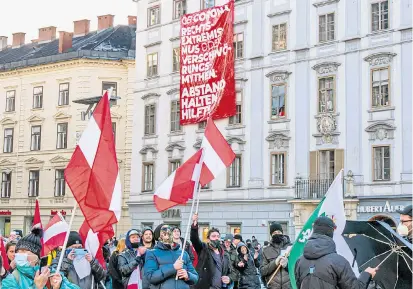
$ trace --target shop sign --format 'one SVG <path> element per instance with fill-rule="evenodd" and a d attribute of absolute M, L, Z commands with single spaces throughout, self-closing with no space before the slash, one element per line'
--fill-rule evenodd
<path fill-rule="evenodd" d="M 360 206 L 357 207 L 357 212 L 360 213 L 394 213 L 400 210 L 402 210 L 404 209 L 404 205 L 390 205 L 389 201 L 385 201 L 387 202 L 383 205 L 379 206 L 376 205 Z"/>
<path fill-rule="evenodd" d="M 51 216 L 57 215 L 58 211 L 56 210 L 51 210 Z M 65 212 L 67 211 L 61 210 L 60 213 L 62 216 L 66 216 L 67 213 Z"/>
<path fill-rule="evenodd" d="M 173 218 L 180 219 L 181 217 L 181 213 L 180 209 L 172 209 L 165 211 L 161 213 L 162 218 L 175 219 Z"/>
<path fill-rule="evenodd" d="M 11 211 L 7 210 L 8 211 L 0 211 L 0 216 L 11 216 L 12 212 L 11 214 Z"/>

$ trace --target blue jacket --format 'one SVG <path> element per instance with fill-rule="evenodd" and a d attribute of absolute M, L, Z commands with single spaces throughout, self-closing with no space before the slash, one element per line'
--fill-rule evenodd
<path fill-rule="evenodd" d="M 198 280 L 198 275 L 190 259 L 188 254 L 184 251 L 183 260 L 183 267 L 188 273 L 189 280 L 185 281 L 181 279 L 175 280 L 177 272 L 173 266 L 176 260 L 179 259 L 182 252 L 178 245 L 172 249 L 161 242 L 159 242 L 152 251 L 147 251 L 144 268 L 144 274 L 149 283 L 151 289 L 165 288 L 184 289 L 189 289 L 191 285 L 195 285 Z"/>

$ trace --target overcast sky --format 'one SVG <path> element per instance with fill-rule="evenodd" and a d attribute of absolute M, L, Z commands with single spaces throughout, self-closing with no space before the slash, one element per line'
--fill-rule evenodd
<path fill-rule="evenodd" d="M 127 15 L 135 15 L 137 10 L 136 5 L 132 0 L 70 0 L 66 1 L 58 0 L 0 0 L 3 11 L 0 18 L 0 36 L 9 36 L 8 43 L 11 44 L 12 38 L 12 33 L 19 32 L 26 32 L 26 43 L 30 43 L 30 40 L 38 38 L 38 29 L 42 27 L 52 26 L 56 26 L 58 31 L 62 31 L 73 32 L 73 20 L 87 19 L 91 20 L 91 31 L 97 30 L 97 16 L 102 15 L 111 14 L 115 15 L 114 24 L 127 24 Z"/>

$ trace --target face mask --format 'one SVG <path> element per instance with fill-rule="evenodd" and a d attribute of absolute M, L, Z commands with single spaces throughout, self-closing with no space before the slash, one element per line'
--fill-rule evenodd
<path fill-rule="evenodd" d="M 408 235 L 409 233 L 408 227 L 405 225 L 401 223 L 400 223 L 397 228 L 397 233 L 400 235 L 404 237 Z"/>
<path fill-rule="evenodd" d="M 278 244 L 282 242 L 284 238 L 283 239 L 283 235 L 277 234 L 276 234 L 272 236 L 272 242 Z"/>
<path fill-rule="evenodd" d="M 29 265 L 28 256 L 28 254 L 22 253 L 17 253 L 15 254 L 15 258 L 14 260 L 16 264 L 16 266 L 25 267 L 23 266 Z"/>
<path fill-rule="evenodd" d="M 137 241 L 137 243 L 131 243 L 132 248 L 134 248 L 135 249 L 140 247 L 140 245 Z"/>
<path fill-rule="evenodd" d="M 220 246 L 220 241 L 218 240 L 211 240 L 209 243 L 212 248 L 214 249 L 218 249 Z"/>

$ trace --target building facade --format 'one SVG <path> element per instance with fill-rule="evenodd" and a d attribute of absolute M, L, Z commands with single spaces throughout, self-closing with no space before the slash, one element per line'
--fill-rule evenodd
<path fill-rule="evenodd" d="M 269 239 L 268 222 L 280 221 L 291 236 L 296 234 L 325 193 L 338 172 L 343 168 L 346 214 L 349 219 L 367 219 L 360 213 L 363 203 L 391 199 L 399 205 L 410 203 L 412 190 L 412 25 L 411 0 L 392 1 L 382 0 L 329 1 L 317 0 L 237 0 L 235 5 L 234 42 L 237 98 L 237 116 L 215 122 L 238 156 L 229 169 L 201 191 L 199 215 L 202 233 L 211 225 L 226 233 L 240 232 L 247 237 L 254 235 L 260 240 Z M 169 174 L 200 147 L 204 124 L 179 126 L 179 21 L 180 15 L 227 2 L 223 0 L 190 0 L 158 1 L 138 0 L 137 35 L 136 62 L 146 63 L 146 69 L 137 69 L 137 88 L 134 107 L 132 174 L 129 207 L 133 226 L 137 227 L 157 224 L 163 221 L 186 225 L 190 206 L 182 206 L 161 214 L 153 206 L 153 191 Z"/>
<path fill-rule="evenodd" d="M 7 46 L 7 37 L 1 37 L 0 58 L 0 119 L 2 148 L 0 154 L 1 187 L 0 210 L 0 233 L 7 236 L 11 230 L 19 229 L 26 233 L 31 229 L 36 197 L 39 200 L 43 226 L 59 211 L 69 221 L 75 201 L 64 179 L 64 170 L 82 133 L 88 122 L 92 111 L 87 112 L 88 106 L 73 102 L 103 95 L 102 91 L 113 87 L 115 95 L 122 98 L 112 103 L 111 111 L 124 198 L 123 217 L 116 227 L 117 233 L 122 233 L 130 227 L 129 216 L 125 201 L 129 198 L 129 188 L 131 137 L 128 141 L 128 102 L 132 94 L 135 71 L 134 53 L 135 45 L 135 17 L 129 17 L 129 25 L 113 26 L 114 18 L 113 14 L 98 17 L 99 27 L 97 31 L 89 31 L 90 20 L 75 21 L 73 33 L 61 32 L 56 40 L 56 27 L 39 28 L 39 39 L 33 41 L 29 44 L 25 43 L 24 33 L 14 33 L 12 44 Z M 82 212 L 78 209 L 72 230 L 78 230 L 84 220 Z"/>

